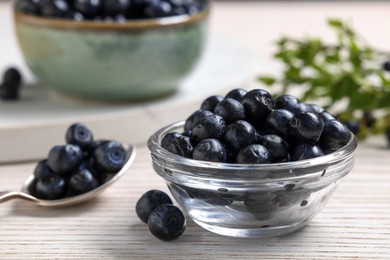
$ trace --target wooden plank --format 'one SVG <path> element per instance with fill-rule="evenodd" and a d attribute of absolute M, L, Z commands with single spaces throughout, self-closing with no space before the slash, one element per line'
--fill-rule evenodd
<path fill-rule="evenodd" d="M 69 208 L 51 209 L 42 208 L 20 201 L 8 202 L 0 206 L 0 258 L 9 259 L 35 259 L 50 258 L 73 259 L 121 258 L 132 259 L 182 259 L 183 257 L 191 259 L 305 259 L 388 259 L 390 244 L 390 176 L 388 172 L 390 165 L 386 160 L 390 155 L 390 150 L 381 150 L 370 147 L 373 142 L 362 144 L 357 154 L 355 168 L 341 183 L 323 211 L 304 229 L 289 236 L 263 240 L 259 239 L 238 239 L 219 236 L 202 229 L 190 220 L 184 234 L 177 240 L 170 243 L 159 241 L 150 234 L 146 226 L 137 217 L 134 209 L 136 201 L 145 191 L 156 188 L 167 191 L 164 181 L 153 172 L 147 148 L 143 146 L 139 147 L 137 159 L 126 175 L 121 180 L 95 200 L 89 203 Z M 2 176 L 1 189 L 7 187 L 17 189 L 24 178 L 34 167 L 33 163 L 1 166 L 0 171 Z M 369 167 L 364 156 L 366 152 L 383 161 L 383 169 L 373 172 L 359 170 L 361 166 Z"/>

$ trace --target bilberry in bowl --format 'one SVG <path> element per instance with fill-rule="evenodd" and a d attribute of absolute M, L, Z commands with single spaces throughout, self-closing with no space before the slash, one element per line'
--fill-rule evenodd
<path fill-rule="evenodd" d="M 82 0 L 66 1 L 16 0 L 14 16 L 16 34 L 21 51 L 28 65 L 39 81 L 45 86 L 63 95 L 83 99 L 110 101 L 142 100 L 161 97 L 171 94 L 179 87 L 181 81 L 192 71 L 203 51 L 207 34 L 207 27 L 210 8 L 209 0 L 176 1 L 172 0 L 147 1 L 141 0 L 110 0 L 100 1 Z"/>
<path fill-rule="evenodd" d="M 301 124 L 304 129 L 299 129 L 294 125 L 294 131 L 282 131 L 286 136 L 281 137 L 274 131 L 267 130 L 266 124 L 268 115 L 274 117 L 272 111 L 279 109 L 289 109 L 285 99 L 280 107 L 271 100 L 269 95 L 262 91 L 257 91 L 267 104 L 267 109 L 257 104 L 263 114 L 261 121 L 257 118 L 254 122 L 256 111 L 255 106 L 248 106 L 249 116 L 242 120 L 254 125 L 257 134 L 250 144 L 246 143 L 243 147 L 233 146 L 224 140 L 224 134 L 221 138 L 210 137 L 200 140 L 191 136 L 187 120 L 194 120 L 192 115 L 185 121 L 173 123 L 158 130 L 147 140 L 155 172 L 165 180 L 171 193 L 188 217 L 204 228 L 218 234 L 236 237 L 270 237 L 289 234 L 302 228 L 308 223 L 321 211 L 340 182 L 353 168 L 355 152 L 358 145 L 356 137 L 337 123 L 324 123 L 322 117 L 317 114 L 324 111 L 312 112 L 303 112 L 292 108 L 294 117 L 289 116 L 290 120 L 309 118 Z M 203 149 L 194 148 L 192 157 L 187 153 L 185 157 L 171 149 L 163 148 L 171 146 L 168 142 L 173 143 L 186 134 L 195 148 L 199 143 Z M 254 104 L 256 99 L 242 97 L 244 105 L 249 99 Z M 322 128 L 329 124 L 329 129 L 337 129 L 340 133 Z M 302 113 L 314 113 L 307 116 L 298 116 Z M 216 157 L 222 151 L 227 156 Z M 284 127 L 289 127 L 289 123 L 283 122 Z M 228 124 L 222 132 L 230 129 Z M 198 156 L 200 151 L 206 156 Z M 204 113 L 206 117 L 210 117 L 209 113 Z"/>

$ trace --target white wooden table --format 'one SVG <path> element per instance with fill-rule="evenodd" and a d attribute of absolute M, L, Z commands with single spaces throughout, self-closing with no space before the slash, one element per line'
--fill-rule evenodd
<path fill-rule="evenodd" d="M 323 211 L 310 223 L 304 229 L 289 236 L 263 240 L 259 239 L 239 239 L 219 236 L 204 230 L 189 220 L 185 233 L 174 242 L 162 242 L 152 236 L 145 225 L 137 217 L 134 210 L 137 199 L 149 189 L 167 189 L 162 179 L 153 172 L 148 151 L 145 144 L 139 144 L 137 158 L 127 174 L 98 198 L 88 203 L 68 208 L 48 209 L 32 205 L 22 201 L 11 201 L 0 205 L 0 259 L 390 259 L 390 152 L 383 137 L 375 137 L 361 143 L 358 150 L 354 169 L 341 183 Z M 387 27 L 390 23 L 390 3 L 304 3 L 294 4 L 289 2 L 277 3 L 252 3 L 215 3 L 211 24 L 212 32 L 224 33 L 240 41 L 255 52 L 265 65 L 258 71 L 263 72 L 274 66 L 269 59 L 272 42 L 282 32 L 297 35 L 304 33 L 320 34 L 330 37 L 323 22 L 325 17 L 346 17 L 376 46 L 383 48 L 390 46 L 390 34 Z M 0 190 L 19 189 L 25 177 L 33 171 L 35 162 L 0 165 Z"/>

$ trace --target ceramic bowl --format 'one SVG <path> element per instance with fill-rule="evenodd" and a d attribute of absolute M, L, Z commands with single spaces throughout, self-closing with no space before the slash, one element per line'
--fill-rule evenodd
<path fill-rule="evenodd" d="M 207 24 L 210 6 L 209 2 L 205 0 L 205 8 L 200 12 L 193 15 L 184 15 L 153 19 L 135 20 L 129 20 L 125 23 L 98 21 L 78 21 L 59 19 L 53 19 L 34 16 L 15 11 L 14 16 L 16 33 L 21 51 L 28 65 L 37 78 L 46 86 L 64 95 L 84 99 L 111 101 L 139 100 L 155 98 L 173 93 L 178 87 L 180 82 L 190 73 L 201 55 L 207 34 Z"/>
<path fill-rule="evenodd" d="M 347 144 L 335 152 L 316 158 L 292 162 L 268 164 L 234 164 L 199 161 L 182 157 L 169 152 L 160 146 L 161 141 L 168 132 L 183 132 L 184 121 L 165 126 L 150 137 L 148 144 L 155 172 L 165 180 L 172 195 L 184 211 L 191 219 L 202 227 L 215 233 L 227 236 L 252 238 L 257 237 L 264 238 L 285 235 L 298 230 L 306 225 L 322 210 L 342 179 L 352 170 L 357 144 L 357 140 L 353 135 Z"/>

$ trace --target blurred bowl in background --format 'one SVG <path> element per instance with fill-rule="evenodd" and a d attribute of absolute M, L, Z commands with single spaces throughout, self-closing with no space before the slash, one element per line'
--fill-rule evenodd
<path fill-rule="evenodd" d="M 21 51 L 28 65 L 39 81 L 48 87 L 66 96 L 90 100 L 113 101 L 143 100 L 161 97 L 173 93 L 178 87 L 181 81 L 191 72 L 203 51 L 207 34 L 207 24 L 210 8 L 210 2 L 205 0 L 204 8 L 200 12 L 190 15 L 181 15 L 161 18 L 128 20 L 124 22 L 113 22 L 86 20 L 80 21 L 35 16 L 15 10 L 14 16 L 16 33 Z"/>

